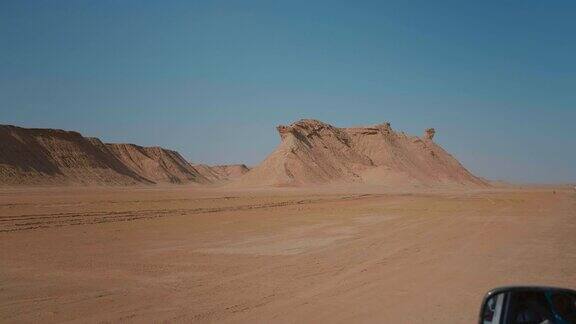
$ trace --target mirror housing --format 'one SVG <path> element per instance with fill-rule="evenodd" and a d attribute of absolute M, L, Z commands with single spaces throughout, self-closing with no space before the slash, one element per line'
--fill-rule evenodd
<path fill-rule="evenodd" d="M 479 322 L 481 324 L 538 323 L 556 323 L 563 324 L 576 323 L 576 291 L 570 289 L 550 287 L 526 286 L 528 287 L 503 287 L 494 289 L 488 292 L 484 298 L 480 309 Z"/>

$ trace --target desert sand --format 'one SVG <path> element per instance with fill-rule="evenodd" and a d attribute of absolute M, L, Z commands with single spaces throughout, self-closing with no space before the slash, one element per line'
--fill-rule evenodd
<path fill-rule="evenodd" d="M 233 189 L 189 186 L 102 187 L 2 188 L 0 195 L 0 323 L 44 322 L 147 322 L 300 323 L 474 323 L 483 294 L 495 285 L 540 284 L 576 287 L 576 195 L 572 188 L 524 188 L 395 192 L 376 187 Z"/>

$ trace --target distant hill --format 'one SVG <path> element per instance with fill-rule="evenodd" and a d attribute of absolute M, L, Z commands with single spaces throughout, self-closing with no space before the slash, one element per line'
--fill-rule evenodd
<path fill-rule="evenodd" d="M 245 174 L 250 170 L 246 165 L 242 164 L 234 164 L 230 165 L 219 165 L 213 166 L 210 168 L 219 174 L 221 179 L 232 180 L 241 178 Z"/>
<path fill-rule="evenodd" d="M 240 183 L 248 185 L 299 186 L 313 184 L 348 183 L 384 184 L 393 186 L 416 185 L 432 186 L 438 185 L 488 186 L 487 182 L 469 172 L 453 157 L 433 141 L 435 129 L 428 129 L 422 137 L 411 136 L 394 131 L 388 123 L 368 127 L 346 128 L 338 128 L 316 120 L 305 119 L 288 126 L 277 126 L 281 139 L 280 145 L 264 161 L 241 178 Z"/>
<path fill-rule="evenodd" d="M 144 147 L 132 144 L 105 144 L 106 148 L 119 160 L 132 171 L 148 181 L 154 183 L 173 183 L 178 184 L 191 182 L 205 184 L 214 182 L 202 174 L 181 156 L 178 152 L 158 147 Z"/>
<path fill-rule="evenodd" d="M 218 166 L 213 172 L 218 177 L 211 177 L 208 171 L 212 167 L 206 166 L 199 170 L 186 160 L 177 152 L 159 147 L 144 147 L 132 144 L 106 144 L 95 138 L 85 138 L 79 132 L 50 129 L 30 129 L 0 124 L 0 185 L 48 185 L 71 184 L 94 185 L 126 185 L 172 183 L 176 184 L 189 183 L 207 184 L 224 181 L 236 176 L 223 173 L 222 168 L 226 169 L 229 166 Z M 228 168 L 236 169 L 236 165 Z"/>
<path fill-rule="evenodd" d="M 64 184 L 99 185 L 176 184 L 194 183 L 203 185 L 233 181 L 235 185 L 264 186 L 301 186 L 317 184 L 350 183 L 386 185 L 395 187 L 451 185 L 466 186 L 491 186 L 489 182 L 472 174 L 453 157 L 433 141 L 435 129 L 427 129 L 422 137 L 412 136 L 393 130 L 389 123 L 366 127 L 338 128 L 316 120 L 305 119 L 288 126 L 277 126 L 282 143 L 259 165 L 251 170 L 243 164 L 212 166 L 187 162 L 178 152 L 159 147 L 144 147 L 133 144 L 121 144 L 105 143 L 96 138 L 85 138 L 79 132 L 50 129 L 31 129 L 12 126 L 0 125 L 0 185 L 60 185 Z"/>

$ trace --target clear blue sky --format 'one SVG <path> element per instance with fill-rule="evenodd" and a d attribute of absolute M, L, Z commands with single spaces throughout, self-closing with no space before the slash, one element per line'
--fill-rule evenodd
<path fill-rule="evenodd" d="M 107 141 L 166 146 L 177 150 L 194 162 L 217 163 L 245 162 L 254 166 L 280 142 L 274 126 L 304 118 L 315 118 L 340 126 L 370 124 L 391 121 L 393 128 L 420 135 L 425 127 L 437 128 L 437 141 L 458 158 L 471 170 L 484 177 L 525 182 L 576 182 L 576 2 L 535 0 L 457 1 L 166 1 L 39 1 L 1 0 L 0 5 L 0 123 L 24 126 L 72 129 Z"/>

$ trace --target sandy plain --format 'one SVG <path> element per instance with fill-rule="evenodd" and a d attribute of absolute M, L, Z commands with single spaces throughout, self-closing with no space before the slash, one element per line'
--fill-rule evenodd
<path fill-rule="evenodd" d="M 0 190 L 0 323 L 42 322 L 212 322 L 235 323 L 474 323 L 484 291 L 497 286 L 520 284 L 541 284 L 576 288 L 576 192 L 567 188 L 526 188 L 467 191 L 390 192 L 376 188 L 353 189 L 267 189 L 239 190 L 175 186 L 139 188 L 28 188 Z"/>

